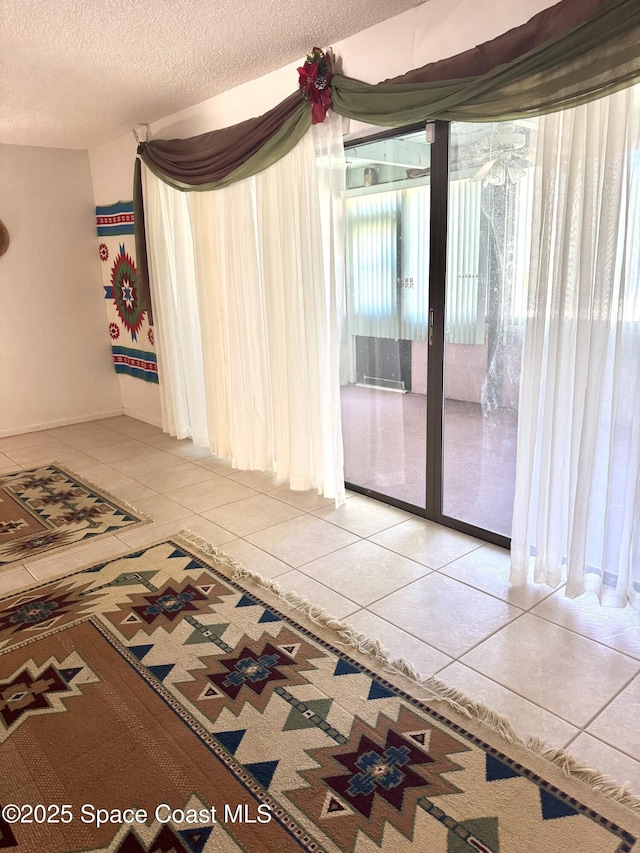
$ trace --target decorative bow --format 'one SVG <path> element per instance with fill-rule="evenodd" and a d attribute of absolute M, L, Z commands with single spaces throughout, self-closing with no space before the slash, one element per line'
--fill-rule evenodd
<path fill-rule="evenodd" d="M 331 92 L 330 85 L 332 77 L 330 55 L 315 46 L 307 56 L 304 65 L 298 68 L 300 88 L 308 102 L 311 104 L 312 124 L 320 123 L 324 121 L 327 112 L 331 104 Z"/>

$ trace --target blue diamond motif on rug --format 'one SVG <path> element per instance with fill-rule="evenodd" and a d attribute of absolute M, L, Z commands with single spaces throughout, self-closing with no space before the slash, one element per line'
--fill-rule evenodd
<path fill-rule="evenodd" d="M 578 814 L 577 810 L 567 803 L 552 794 L 540 788 L 540 799 L 542 811 L 542 816 L 544 820 L 550 820 L 565 817 L 574 816 Z"/>
<path fill-rule="evenodd" d="M 490 782 L 495 781 L 519 777 L 521 774 L 511 768 L 488 753 L 486 755 L 486 781 Z"/>
<path fill-rule="evenodd" d="M 176 664 L 166 664 L 164 665 L 156 665 L 148 667 L 149 672 L 153 674 L 159 681 L 164 681 L 167 675 L 171 672 L 175 665 Z"/>
<path fill-rule="evenodd" d="M 82 671 L 82 667 L 73 668 L 63 669 L 58 670 L 63 679 L 68 683 L 80 672 Z"/>
<path fill-rule="evenodd" d="M 181 830 L 177 834 L 187 847 L 190 853 L 202 853 L 214 827 L 206 827 L 204 828 Z"/>
<path fill-rule="evenodd" d="M 260 762 L 249 764 L 245 764 L 244 766 L 256 779 L 265 789 L 268 789 L 279 762 L 277 759 L 273 761 Z"/>
<path fill-rule="evenodd" d="M 195 569 L 200 569 L 204 568 L 203 564 L 200 562 L 194 559 L 192 559 L 184 568 L 185 572 L 186 570 Z"/>
<path fill-rule="evenodd" d="M 246 732 L 246 728 L 245 730 L 239 730 L 214 733 L 215 738 L 222 744 L 222 746 L 232 754 L 235 754 Z"/>
<path fill-rule="evenodd" d="M 264 623 L 281 621 L 281 618 L 269 610 L 265 609 L 263 614 L 258 621 L 260 623 Z"/>
<path fill-rule="evenodd" d="M 169 553 L 169 558 L 176 558 L 189 556 L 186 552 L 178 548 L 176 548 L 170 555 Z"/>
<path fill-rule="evenodd" d="M 145 645 L 140 645 L 129 647 L 129 650 L 140 662 L 153 647 L 153 644 L 149 644 Z"/>
<path fill-rule="evenodd" d="M 236 603 L 236 608 L 254 606 L 256 605 L 256 602 L 247 595 L 243 595 L 237 604 Z"/>
<path fill-rule="evenodd" d="M 382 699 L 385 698 L 394 697 L 394 693 L 385 687 L 380 683 L 374 680 L 371 685 L 369 693 L 367 697 L 368 700 Z"/>
<path fill-rule="evenodd" d="M 349 674 L 360 674 L 360 670 L 356 667 L 345 660 L 340 658 L 337 663 L 333 675 L 338 676 Z"/>
<path fill-rule="evenodd" d="M 91 573 L 96 573 L 102 570 L 107 564 L 106 563 L 102 563 L 90 568 L 88 568 L 82 571 L 82 574 Z"/>

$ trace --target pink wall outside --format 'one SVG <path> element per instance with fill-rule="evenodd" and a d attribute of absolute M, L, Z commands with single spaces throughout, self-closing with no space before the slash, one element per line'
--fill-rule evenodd
<path fill-rule="evenodd" d="M 487 345 L 447 344 L 446 353 L 445 398 L 480 403 L 481 393 L 487 367 Z M 427 357 L 428 345 L 426 341 L 414 341 L 412 348 L 412 393 L 426 394 L 427 380 Z"/>

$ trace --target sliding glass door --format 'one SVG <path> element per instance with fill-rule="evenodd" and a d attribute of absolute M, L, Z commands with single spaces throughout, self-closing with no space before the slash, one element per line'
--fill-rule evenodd
<path fill-rule="evenodd" d="M 348 147 L 347 232 L 347 304 L 342 345 L 342 409 L 345 450 L 345 476 L 348 486 L 505 545 L 510 534 L 513 504 L 519 378 L 525 314 L 532 199 L 532 156 L 538 123 L 534 121 L 447 125 L 439 122 L 431 145 L 424 128 Z"/>
<path fill-rule="evenodd" d="M 450 148 L 444 346 L 444 419 L 442 457 L 442 515 L 509 537 L 513 510 L 520 374 L 525 319 L 532 209 L 533 164 L 537 119 L 513 122 L 452 124 Z"/>
<path fill-rule="evenodd" d="M 432 153 L 423 131 L 360 144 L 348 149 L 346 218 L 347 226 L 347 304 L 343 338 L 341 389 L 346 481 L 357 487 L 424 510 L 426 487 L 426 429 L 427 355 L 429 328 L 428 293 L 429 281 L 430 163 Z"/>

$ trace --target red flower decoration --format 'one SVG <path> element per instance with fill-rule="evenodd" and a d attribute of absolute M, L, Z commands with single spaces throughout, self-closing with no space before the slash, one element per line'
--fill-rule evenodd
<path fill-rule="evenodd" d="M 307 57 L 303 66 L 298 68 L 299 78 L 299 85 L 307 101 L 311 104 L 312 118 L 312 124 L 320 123 L 324 121 L 327 112 L 331 105 L 331 92 L 330 85 L 332 77 L 330 56 L 319 48 L 315 47 Z"/>
<path fill-rule="evenodd" d="M 100 258 L 103 262 L 107 261 L 109 257 L 109 253 L 108 248 L 105 243 L 100 243 L 99 248 L 99 252 Z"/>
<path fill-rule="evenodd" d="M 109 323 L 109 332 L 110 336 L 113 340 L 117 340 L 120 336 L 120 332 L 118 326 L 114 323 Z"/>

